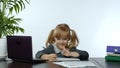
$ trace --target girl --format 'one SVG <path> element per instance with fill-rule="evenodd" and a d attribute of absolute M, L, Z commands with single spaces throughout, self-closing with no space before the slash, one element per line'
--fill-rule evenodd
<path fill-rule="evenodd" d="M 51 30 L 51 31 L 46 42 L 46 48 L 43 50 L 37 52 L 36 54 L 36 58 L 39 58 L 51 61 L 53 61 L 58 57 L 66 57 L 64 58 L 69 57 L 67 58 L 71 57 L 78 58 L 81 60 L 88 60 L 89 55 L 88 52 L 76 49 L 77 45 L 78 45 L 79 41 L 76 34 L 74 30 L 70 29 L 68 25 L 66 24 L 58 24 L 55 29 Z"/>

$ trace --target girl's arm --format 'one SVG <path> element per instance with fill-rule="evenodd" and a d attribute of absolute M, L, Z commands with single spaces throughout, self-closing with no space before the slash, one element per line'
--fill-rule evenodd
<path fill-rule="evenodd" d="M 55 53 L 54 50 L 53 46 L 51 45 L 47 46 L 49 47 L 43 49 L 43 50 L 38 51 L 35 56 L 37 58 L 41 58 L 42 55 L 47 54 Z"/>
<path fill-rule="evenodd" d="M 43 54 L 41 57 L 41 59 L 43 59 L 51 61 L 55 61 L 57 57 L 57 55 L 55 54 Z"/>
<path fill-rule="evenodd" d="M 81 60 L 88 60 L 89 56 L 88 52 L 87 51 L 79 50 L 75 48 L 73 48 L 69 51 L 71 51 L 71 55 L 72 57 L 76 57 L 80 59 Z"/>

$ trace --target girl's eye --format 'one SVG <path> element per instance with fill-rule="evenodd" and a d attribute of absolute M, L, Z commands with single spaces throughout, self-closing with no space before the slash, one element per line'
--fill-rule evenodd
<path fill-rule="evenodd" d="M 67 38 L 63 38 L 62 40 L 67 40 Z"/>
<path fill-rule="evenodd" d="M 56 39 L 59 40 L 61 39 Z"/>

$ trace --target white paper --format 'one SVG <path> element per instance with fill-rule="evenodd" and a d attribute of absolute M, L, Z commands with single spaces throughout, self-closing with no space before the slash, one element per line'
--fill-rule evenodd
<path fill-rule="evenodd" d="M 54 64 L 56 64 L 69 68 L 75 68 L 80 67 L 93 66 L 97 66 L 95 64 L 90 61 L 71 61 L 73 62 L 69 61 L 64 61 L 60 62 L 54 62 Z"/>
<path fill-rule="evenodd" d="M 58 58 L 54 61 L 80 61 L 80 59 L 74 58 Z"/>

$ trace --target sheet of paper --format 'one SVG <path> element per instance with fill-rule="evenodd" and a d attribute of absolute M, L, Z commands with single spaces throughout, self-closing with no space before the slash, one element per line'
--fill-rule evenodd
<path fill-rule="evenodd" d="M 96 66 L 93 62 L 89 61 L 71 61 L 73 62 L 69 61 L 65 61 L 61 62 L 54 62 L 54 64 L 57 64 L 68 68 L 72 68 L 81 67 L 92 66 Z"/>
<path fill-rule="evenodd" d="M 56 61 L 80 61 L 80 59 L 74 58 L 57 58 Z"/>

